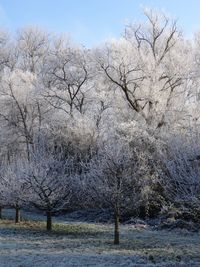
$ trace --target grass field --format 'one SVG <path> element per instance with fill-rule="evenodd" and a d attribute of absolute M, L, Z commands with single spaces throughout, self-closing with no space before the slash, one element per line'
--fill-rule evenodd
<path fill-rule="evenodd" d="M 52 234 L 45 231 L 45 221 L 25 221 L 15 225 L 12 220 L 0 220 L 0 267 L 29 267 L 34 266 L 41 267 L 78 266 L 178 266 L 200 266 L 200 234 L 184 232 L 153 231 L 151 229 L 128 225 L 121 225 L 121 242 L 118 246 L 113 244 L 113 226 L 109 224 L 96 224 L 76 222 L 58 222 L 54 223 Z"/>

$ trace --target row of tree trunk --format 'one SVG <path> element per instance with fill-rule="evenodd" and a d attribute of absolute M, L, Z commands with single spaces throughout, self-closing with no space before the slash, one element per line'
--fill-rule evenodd
<path fill-rule="evenodd" d="M 114 237 L 114 244 L 119 244 L 119 214 L 117 213 L 115 213 L 114 220 L 115 218 L 115 222 Z M 46 216 L 46 229 L 47 231 L 51 231 L 52 229 L 52 215 L 51 211 L 47 211 L 46 214 L 47 218 Z M 15 223 L 20 223 L 21 218 L 20 213 L 20 208 L 21 207 L 17 206 L 15 208 Z M 2 219 L 2 208 L 0 205 L 0 219 Z"/>
<path fill-rule="evenodd" d="M 15 223 L 20 223 L 21 216 L 20 215 L 20 208 L 21 207 L 17 206 L 15 208 Z M 0 219 L 4 219 L 3 218 L 2 212 L 3 208 L 4 207 L 0 206 Z"/>

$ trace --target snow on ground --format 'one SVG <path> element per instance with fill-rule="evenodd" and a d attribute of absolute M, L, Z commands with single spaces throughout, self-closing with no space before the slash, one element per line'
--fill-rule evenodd
<path fill-rule="evenodd" d="M 200 235 L 183 232 L 152 231 L 151 229 L 143 229 L 128 225 L 121 225 L 121 243 L 119 246 L 113 245 L 113 226 L 104 224 L 96 224 L 76 222 L 66 222 L 67 217 L 63 216 L 54 220 L 60 224 L 55 224 L 54 231 L 50 234 L 44 230 L 45 222 L 35 223 L 28 222 L 16 225 L 12 222 L 6 220 L 0 221 L 0 267 L 46 267 L 83 266 L 122 266 L 126 267 L 133 266 L 173 266 L 188 266 L 200 266 Z M 36 219 L 45 220 L 45 216 L 25 212 L 23 217 L 27 219 Z M 3 214 L 9 217 L 13 216 L 13 211 L 8 210 Z M 63 220 L 64 224 L 59 223 Z"/>

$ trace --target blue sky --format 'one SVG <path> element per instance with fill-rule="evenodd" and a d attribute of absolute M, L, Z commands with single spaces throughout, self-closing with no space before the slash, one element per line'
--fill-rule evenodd
<path fill-rule="evenodd" d="M 187 36 L 191 36 L 193 32 L 197 31 L 200 27 L 200 0 L 137 0 L 0 0 L 0 26 L 5 27 L 11 31 L 15 31 L 18 29 L 27 25 L 36 25 L 53 32 L 62 33 L 66 33 L 70 35 L 73 40 L 89 47 L 98 44 L 111 37 L 119 37 L 123 30 L 123 26 L 127 20 L 130 21 L 142 20 L 141 11 L 141 5 L 164 10 L 175 18 L 178 18 L 178 25 L 183 29 Z"/>

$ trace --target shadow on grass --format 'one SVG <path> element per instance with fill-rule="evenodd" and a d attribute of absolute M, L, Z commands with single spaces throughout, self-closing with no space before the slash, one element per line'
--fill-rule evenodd
<path fill-rule="evenodd" d="M 105 232 L 104 230 L 97 226 L 92 225 L 88 224 L 61 224 L 57 223 L 53 224 L 52 231 L 47 231 L 46 228 L 46 223 L 42 221 L 23 221 L 19 223 L 15 224 L 12 220 L 1 220 L 0 223 L 0 230 L 1 236 L 5 235 L 8 236 L 12 236 L 14 233 L 16 237 L 17 236 L 19 235 L 26 236 L 31 233 L 31 235 L 48 236 L 66 236 L 68 235 L 76 237 L 80 236 L 89 236 L 93 237 L 101 235 Z"/>

